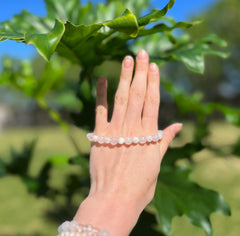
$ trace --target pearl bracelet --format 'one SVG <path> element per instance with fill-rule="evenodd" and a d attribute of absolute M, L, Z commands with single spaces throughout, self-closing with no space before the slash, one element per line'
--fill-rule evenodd
<path fill-rule="evenodd" d="M 60 225 L 58 229 L 59 234 L 57 235 L 60 236 L 115 236 L 110 234 L 108 231 L 104 230 L 98 230 L 98 229 L 93 227 L 90 225 L 80 225 L 75 221 L 70 221 L 72 222 L 66 221 Z"/>
<path fill-rule="evenodd" d="M 88 140 L 92 142 L 96 142 L 100 144 L 109 144 L 113 145 L 113 146 L 118 144 L 122 145 L 127 144 L 125 145 L 138 144 L 142 144 L 154 142 L 157 142 L 163 138 L 164 134 L 165 133 L 161 130 L 159 130 L 158 133 L 154 134 L 150 136 L 146 136 L 134 137 L 133 138 L 129 137 L 124 138 L 122 137 L 116 138 L 118 137 L 113 137 L 111 138 L 102 136 L 98 136 L 93 133 L 88 133 L 87 136 Z"/>

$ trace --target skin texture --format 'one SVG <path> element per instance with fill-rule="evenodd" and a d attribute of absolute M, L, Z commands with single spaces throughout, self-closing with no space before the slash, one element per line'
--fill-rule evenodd
<path fill-rule="evenodd" d="M 177 123 L 167 127 L 164 131 L 164 137 L 160 142 L 141 145 L 117 145 L 117 146 L 93 144 L 91 149 L 90 158 L 90 165 L 91 187 L 88 197 L 81 204 L 74 219 L 81 224 L 90 224 L 101 229 L 106 229 L 113 234 L 120 236 L 126 236 L 130 234 L 144 208 L 150 203 L 154 196 L 157 179 L 160 171 L 160 167 L 162 159 L 169 145 L 175 136 L 182 128 L 182 124 Z M 107 103 L 107 80 L 104 78 L 99 78 L 97 84 L 97 95 L 96 120 L 94 133 L 99 136 L 112 137 L 132 137 L 144 135 L 145 136 L 157 133 L 158 127 L 158 118 L 160 99 L 159 89 L 160 83 L 160 76 L 158 66 L 153 63 L 149 64 L 149 57 L 146 51 L 142 50 L 137 53 L 136 62 L 131 56 L 126 56 L 123 61 L 119 84 L 115 97 L 113 114 L 110 122 L 107 121 L 108 112 Z M 135 72 L 133 76 L 134 62 L 135 64 Z"/>

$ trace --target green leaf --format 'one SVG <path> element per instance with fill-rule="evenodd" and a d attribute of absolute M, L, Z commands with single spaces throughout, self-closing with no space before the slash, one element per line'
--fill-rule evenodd
<path fill-rule="evenodd" d="M 25 35 L 25 39 L 27 44 L 33 44 L 40 54 L 42 56 L 48 61 L 53 53 L 54 53 L 64 33 L 65 29 L 64 24 L 58 19 L 56 19 L 55 24 L 55 25 L 52 31 L 46 34 L 34 34 L 26 33 Z"/>
<path fill-rule="evenodd" d="M 30 164 L 34 154 L 34 152 L 36 145 L 36 140 L 31 141 L 31 142 L 24 144 L 23 149 L 24 150 L 18 151 L 11 149 L 11 162 L 6 165 L 6 169 L 8 173 L 14 174 L 18 175 L 23 176 L 27 175 Z"/>
<path fill-rule="evenodd" d="M 222 52 L 218 50 L 212 49 L 210 47 L 206 41 L 202 39 L 197 42 L 189 43 L 185 45 L 181 45 L 174 49 L 168 52 L 169 54 L 169 58 L 170 60 L 181 61 L 185 64 L 188 69 L 197 73 L 203 73 L 204 71 L 204 57 L 206 54 L 211 55 L 216 55 L 225 58 L 229 56 L 229 54 L 225 52 Z"/>
<path fill-rule="evenodd" d="M 186 215 L 191 223 L 201 228 L 205 231 L 208 236 L 212 235 L 212 228 L 211 223 L 209 218 L 212 213 L 215 212 L 221 213 L 227 215 L 231 215 L 229 207 L 221 195 L 214 191 L 203 188 L 193 182 L 189 179 L 190 171 L 189 169 L 180 168 L 180 167 L 171 168 L 163 167 L 161 171 L 154 198 L 152 203 L 156 209 L 157 213 L 156 214 L 157 220 L 162 231 L 166 234 L 170 234 L 171 228 L 171 224 L 173 217 L 177 216 Z"/>
<path fill-rule="evenodd" d="M 78 156 L 70 158 L 69 163 L 73 165 L 80 165 L 84 170 L 88 171 L 89 169 L 89 162 L 88 155 L 80 155 L 82 156 Z"/>
<path fill-rule="evenodd" d="M 139 36 L 143 36 L 157 33 L 162 32 L 168 32 L 173 30 L 174 29 L 179 28 L 183 29 L 187 29 L 195 25 L 200 23 L 202 21 L 196 20 L 197 21 L 187 22 L 175 22 L 175 20 L 171 27 L 164 23 L 157 24 L 152 27 L 153 28 L 147 29 L 140 29 L 139 34 Z"/>
<path fill-rule="evenodd" d="M 152 10 L 152 12 L 142 17 L 138 18 L 138 22 L 139 26 L 143 26 L 148 24 L 152 22 L 154 22 L 158 20 L 168 12 L 168 10 L 170 10 L 173 6 L 175 2 L 175 0 L 169 0 L 168 4 L 162 9 L 161 10 L 155 9 Z"/>
<path fill-rule="evenodd" d="M 91 48 L 95 49 L 94 48 L 95 43 L 100 43 L 99 38 L 101 40 L 101 36 L 96 32 L 103 26 L 100 24 L 95 24 L 88 26 L 82 25 L 76 26 L 71 23 L 72 22 L 67 22 L 65 25 L 66 30 L 64 35 L 62 39 L 57 48 L 57 51 L 60 55 L 65 57 L 69 59 L 74 63 L 80 64 L 85 63 L 89 63 L 92 58 L 94 63 L 95 54 L 95 50 L 88 50 Z"/>
<path fill-rule="evenodd" d="M 102 24 L 110 28 L 120 32 L 123 32 L 131 36 L 132 37 L 136 37 L 138 33 L 138 25 L 137 20 L 134 14 L 128 9 L 126 9 L 122 16 L 115 19 Z"/>

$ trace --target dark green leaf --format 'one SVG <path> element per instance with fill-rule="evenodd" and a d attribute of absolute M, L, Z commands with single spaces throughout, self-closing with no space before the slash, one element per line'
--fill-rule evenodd
<path fill-rule="evenodd" d="M 29 143 L 26 143 L 23 148 L 23 150 L 19 152 L 13 149 L 11 151 L 11 158 L 12 156 L 11 162 L 6 165 L 6 169 L 8 173 L 24 176 L 27 175 L 30 164 L 34 154 L 34 152 L 36 145 L 36 140 L 34 140 Z"/>
<path fill-rule="evenodd" d="M 205 189 L 194 183 L 189 179 L 190 170 L 181 168 L 180 167 L 174 168 L 168 168 L 166 167 L 161 169 L 161 172 L 157 186 L 155 196 L 153 200 L 153 204 L 157 211 L 157 220 L 162 230 L 166 235 L 170 234 L 171 228 L 171 224 L 173 217 L 178 216 L 185 214 L 188 218 L 191 223 L 201 228 L 205 231 L 208 236 L 212 235 L 212 228 L 211 223 L 209 218 L 212 213 L 215 212 L 221 213 L 226 215 L 230 215 L 230 208 L 224 200 L 222 196 L 216 192 L 211 190 Z"/>

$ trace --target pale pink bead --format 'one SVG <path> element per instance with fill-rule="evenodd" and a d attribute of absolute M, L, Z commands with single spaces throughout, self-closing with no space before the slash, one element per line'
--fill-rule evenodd
<path fill-rule="evenodd" d="M 110 142 L 110 138 L 106 137 L 104 139 L 104 143 L 109 144 Z"/>
<path fill-rule="evenodd" d="M 87 137 L 89 141 L 93 141 L 93 138 L 94 134 L 93 133 L 89 133 L 88 132 Z"/>
<path fill-rule="evenodd" d="M 92 231 L 93 227 L 90 225 L 86 225 L 88 231 Z"/>
<path fill-rule="evenodd" d="M 126 137 L 125 140 L 125 144 L 127 145 L 131 145 L 132 143 L 132 138 L 128 137 Z"/>
<path fill-rule="evenodd" d="M 68 221 L 66 221 L 62 224 L 61 228 L 62 226 L 62 231 L 68 231 L 70 226 L 70 222 Z"/>
<path fill-rule="evenodd" d="M 155 143 L 156 142 L 158 141 L 158 134 L 154 134 L 153 136 L 152 134 L 152 139 Z"/>
<path fill-rule="evenodd" d="M 118 144 L 118 138 L 114 137 L 112 137 L 110 141 L 111 145 L 115 145 Z"/>
<path fill-rule="evenodd" d="M 137 137 L 134 137 L 132 140 L 134 141 L 132 142 L 136 144 L 139 143 L 139 138 Z"/>
<path fill-rule="evenodd" d="M 152 142 L 152 136 L 147 136 L 146 138 L 147 142 Z"/>
<path fill-rule="evenodd" d="M 164 134 L 164 132 L 160 130 L 158 132 L 158 136 L 159 140 L 163 138 Z"/>
<path fill-rule="evenodd" d="M 93 141 L 96 142 L 98 138 L 98 136 L 97 135 L 93 135 Z"/>
<path fill-rule="evenodd" d="M 97 141 L 98 143 L 103 144 L 104 142 L 104 137 L 102 136 L 98 136 Z"/>
<path fill-rule="evenodd" d="M 109 235 L 108 231 L 104 230 L 102 230 L 99 232 L 99 236 L 109 236 Z"/>
<path fill-rule="evenodd" d="M 141 144 L 145 144 L 146 142 L 146 137 L 144 136 L 140 136 L 139 139 L 139 143 Z"/>

